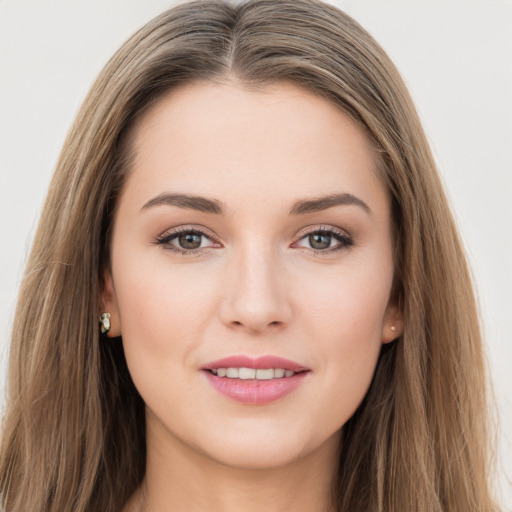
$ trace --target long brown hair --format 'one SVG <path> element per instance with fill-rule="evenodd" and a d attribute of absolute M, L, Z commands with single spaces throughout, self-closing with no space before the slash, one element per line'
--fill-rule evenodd
<path fill-rule="evenodd" d="M 107 342 L 97 332 L 103 269 L 109 264 L 110 229 L 117 198 L 130 167 L 130 129 L 140 114 L 174 86 L 201 80 L 216 81 L 235 79 L 251 89 L 282 80 L 298 84 L 344 110 L 365 132 L 380 155 L 380 173 L 392 197 L 396 277 L 394 293 L 405 315 L 405 332 L 396 342 L 383 346 L 371 388 L 354 416 L 344 426 L 338 478 L 334 483 L 337 511 L 483 512 L 496 510 L 488 486 L 489 455 L 486 410 L 486 385 L 478 316 L 464 253 L 423 131 L 408 92 L 391 60 L 366 31 L 340 10 L 316 0 L 253 0 L 236 4 L 209 0 L 178 5 L 151 21 L 127 41 L 106 66 L 89 93 L 66 140 L 53 179 L 20 290 L 11 345 L 7 404 L 0 456 L 0 503 L 8 512 L 118 512 L 143 479 L 145 468 L 145 432 L 144 405 L 129 376 L 120 340 Z"/>

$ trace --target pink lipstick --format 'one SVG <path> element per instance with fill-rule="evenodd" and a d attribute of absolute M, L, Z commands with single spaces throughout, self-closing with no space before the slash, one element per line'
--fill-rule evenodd
<path fill-rule="evenodd" d="M 296 389 L 303 383 L 305 378 L 311 371 L 307 368 L 294 361 L 270 355 L 254 358 L 242 355 L 225 358 L 209 363 L 201 368 L 209 383 L 223 395 L 241 403 L 253 405 L 262 405 L 282 398 Z"/>

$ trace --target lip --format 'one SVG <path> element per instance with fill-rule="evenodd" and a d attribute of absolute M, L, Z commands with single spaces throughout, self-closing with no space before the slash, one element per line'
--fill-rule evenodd
<path fill-rule="evenodd" d="M 252 358 L 244 355 L 236 355 L 234 356 L 226 357 L 207 364 L 202 367 L 203 370 L 209 370 L 221 368 L 236 368 L 242 367 L 256 369 L 260 369 L 281 368 L 287 370 L 291 370 L 295 372 L 301 372 L 310 369 L 294 361 L 287 359 L 271 355 L 267 355 L 256 358 Z"/>
<path fill-rule="evenodd" d="M 309 369 L 291 360 L 269 355 L 256 358 L 251 358 L 242 354 L 221 359 L 207 364 L 201 368 L 209 384 L 217 391 L 227 398 L 246 405 L 262 405 L 273 402 L 291 393 L 299 387 L 310 373 Z M 280 368 L 299 372 L 290 377 L 267 380 L 251 380 L 233 379 L 215 376 L 209 369 L 241 367 L 259 369 Z"/>

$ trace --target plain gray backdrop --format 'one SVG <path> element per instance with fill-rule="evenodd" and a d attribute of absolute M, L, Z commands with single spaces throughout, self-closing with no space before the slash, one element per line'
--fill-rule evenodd
<path fill-rule="evenodd" d="M 479 293 L 486 336 L 486 350 L 495 388 L 501 427 L 498 445 L 499 464 L 497 482 L 505 509 L 512 510 L 512 378 L 512 319 L 512 2 L 507 0 L 340 0 L 332 2 L 353 16 L 380 42 L 397 64 L 410 89 L 433 147 L 469 256 Z M 98 72 L 113 53 L 133 31 L 175 2 L 160 0 L 0 0 L 0 384 L 3 397 L 10 329 L 13 322 L 23 322 L 23 318 L 13 318 L 17 289 L 48 185 L 63 141 L 80 104 Z M 49 324 L 47 328 L 58 329 L 57 325 Z"/>

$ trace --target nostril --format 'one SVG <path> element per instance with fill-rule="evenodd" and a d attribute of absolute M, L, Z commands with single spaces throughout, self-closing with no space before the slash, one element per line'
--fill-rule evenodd
<path fill-rule="evenodd" d="M 249 324 L 244 323 L 243 321 L 234 320 L 231 322 L 231 326 L 236 327 L 241 327 L 245 326 L 250 330 L 257 330 L 264 329 L 264 324 L 259 327 Z M 272 321 L 267 324 L 265 324 L 267 329 L 268 328 L 277 328 L 284 324 L 281 321 L 277 320 L 276 321 Z"/>

